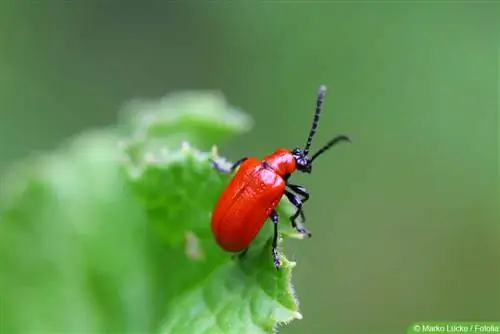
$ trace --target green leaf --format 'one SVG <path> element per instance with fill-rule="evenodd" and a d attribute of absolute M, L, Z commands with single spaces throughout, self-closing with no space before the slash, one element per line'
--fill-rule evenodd
<path fill-rule="evenodd" d="M 144 157 L 137 156 L 137 151 L 148 152 L 158 152 L 163 150 L 167 147 L 178 149 L 182 143 L 187 141 L 200 149 L 209 149 L 215 144 L 234 135 L 247 131 L 251 128 L 252 122 L 251 118 L 236 108 L 228 105 L 220 92 L 192 92 L 187 91 L 169 94 L 159 101 L 137 100 L 130 102 L 123 108 L 121 122 L 124 128 L 131 136 L 129 143 L 134 145 L 127 145 L 128 153 L 134 162 L 140 162 Z"/>
<path fill-rule="evenodd" d="M 146 215 L 127 184 L 124 171 L 117 162 L 121 158 L 116 144 L 118 137 L 108 132 L 94 132 L 83 136 L 52 154 L 33 157 L 15 167 L 0 179 L 0 332 L 7 333 L 94 332 L 142 332 L 151 326 L 149 322 L 151 309 L 150 294 L 148 284 L 148 268 L 145 260 L 147 245 L 143 236 L 147 234 Z"/>
<path fill-rule="evenodd" d="M 168 313 L 162 332 L 167 333 L 190 333 L 194 331 L 202 333 L 263 333 L 272 332 L 277 323 L 289 321 L 293 319 L 300 319 L 301 315 L 297 311 L 296 301 L 293 297 L 290 284 L 291 268 L 295 265 L 284 259 L 283 267 L 279 273 L 269 267 L 271 247 L 264 247 L 260 254 L 252 259 L 252 263 L 246 263 L 242 265 L 232 262 L 221 265 L 205 278 L 200 280 L 193 288 L 186 291 L 178 298 L 173 301 Z"/>
<path fill-rule="evenodd" d="M 159 258 L 160 264 L 167 258 L 170 267 L 175 268 L 175 273 L 169 272 L 160 283 L 164 290 L 166 314 L 161 331 L 165 333 L 188 333 L 199 332 L 222 333 L 269 332 L 279 323 L 301 318 L 291 285 L 291 269 L 293 265 L 281 254 L 283 267 L 278 273 L 273 265 L 269 241 L 272 234 L 271 224 L 266 224 L 245 258 L 240 261 L 233 260 L 215 244 L 210 228 L 211 210 L 230 177 L 217 172 L 210 164 L 209 158 L 223 161 L 214 149 L 208 154 L 191 147 L 188 141 L 211 142 L 211 132 L 196 131 L 184 133 L 180 149 L 151 145 L 144 129 L 139 127 L 138 133 L 133 134 L 130 138 L 141 138 L 138 142 L 131 140 L 124 145 L 125 150 L 143 159 L 131 158 L 130 169 L 131 179 L 147 210 L 149 222 L 168 251 Z M 180 99 L 174 95 L 173 101 L 182 117 L 166 106 L 171 105 L 166 98 L 155 108 L 151 105 L 145 112 L 140 109 L 132 113 L 137 122 L 144 117 L 155 120 L 154 124 L 148 123 L 147 129 L 175 129 L 179 127 L 177 123 L 194 117 L 188 113 L 197 109 L 177 104 Z M 242 114 L 235 114 L 234 108 L 231 115 L 218 111 L 219 118 L 204 115 L 203 129 L 214 127 L 225 119 L 238 120 L 248 123 L 248 119 Z M 186 92 L 181 97 L 187 106 L 203 104 L 202 94 L 191 94 L 192 102 Z M 294 208 L 285 200 L 279 207 L 280 216 L 289 218 Z M 301 237 L 290 227 L 286 218 L 281 229 L 284 236 Z M 215 105 L 211 100 L 215 96 L 203 95 L 208 98 L 207 105 Z M 247 129 L 242 125 L 238 125 L 238 129 Z"/>
<path fill-rule="evenodd" d="M 227 104 L 221 94 L 212 92 L 183 92 L 170 95 L 158 101 L 136 101 L 126 106 L 118 128 L 87 133 L 77 138 L 54 153 L 33 157 L 15 167 L 1 178 L 0 202 L 0 332 L 96 332 L 227 333 L 264 333 L 272 331 L 280 324 L 301 318 L 291 284 L 291 269 L 295 266 L 281 254 L 283 265 L 279 272 L 274 268 L 270 248 L 271 224 L 265 224 L 246 256 L 241 259 L 223 251 L 215 244 L 210 228 L 211 210 L 231 176 L 220 174 L 212 168 L 208 158 L 224 161 L 217 153 L 213 144 L 249 129 L 252 122 L 248 116 Z M 287 221 L 294 208 L 284 200 L 279 207 L 282 236 L 299 237 Z"/>

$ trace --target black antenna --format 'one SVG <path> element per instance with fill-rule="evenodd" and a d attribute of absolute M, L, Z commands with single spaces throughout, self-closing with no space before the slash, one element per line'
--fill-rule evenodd
<path fill-rule="evenodd" d="M 326 92 L 326 86 L 322 85 L 321 85 L 319 89 L 316 102 L 316 106 L 315 113 L 313 121 L 307 141 L 307 143 L 304 149 L 304 155 L 307 155 L 309 151 L 310 147 L 312 143 L 312 140 L 316 132 L 322 108 L 322 104 L 323 104 Z"/>
<path fill-rule="evenodd" d="M 341 135 L 334 138 L 328 142 L 318 151 L 312 156 L 310 162 L 312 163 L 315 159 L 321 155 L 330 148 L 336 144 L 343 141 L 350 142 L 350 138 L 344 135 Z"/>

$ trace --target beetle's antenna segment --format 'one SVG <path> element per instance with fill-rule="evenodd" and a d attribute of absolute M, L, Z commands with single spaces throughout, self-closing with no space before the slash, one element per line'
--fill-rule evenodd
<path fill-rule="evenodd" d="M 304 154 L 307 155 L 309 151 L 310 147 L 312 143 L 312 140 L 316 132 L 322 109 L 322 107 L 324 100 L 326 92 L 326 87 L 325 85 L 321 85 L 319 89 L 316 101 L 316 107 L 313 121 L 307 141 L 307 143 L 304 149 Z"/>
<path fill-rule="evenodd" d="M 351 142 L 350 138 L 344 135 L 341 135 L 334 138 L 328 142 L 318 151 L 312 156 L 310 162 L 312 163 L 315 159 L 321 155 L 333 146 L 338 143 L 343 141 L 350 142 Z"/>

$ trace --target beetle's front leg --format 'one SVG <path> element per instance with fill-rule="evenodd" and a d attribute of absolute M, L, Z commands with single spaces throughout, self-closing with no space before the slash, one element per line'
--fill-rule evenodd
<path fill-rule="evenodd" d="M 215 161 L 211 159 L 210 160 L 214 168 L 218 171 L 226 174 L 233 173 L 239 165 L 241 165 L 244 161 L 248 159 L 248 157 L 244 157 L 235 162 L 230 168 L 223 167 L 222 165 Z"/>
<path fill-rule="evenodd" d="M 310 195 L 306 188 L 302 186 L 298 185 L 291 184 L 287 184 L 287 185 L 292 191 L 301 196 L 302 196 L 302 202 L 304 203 L 309 200 Z"/>
<path fill-rule="evenodd" d="M 304 221 L 305 219 L 302 209 L 304 202 L 308 199 L 306 198 L 305 200 L 301 200 L 298 196 L 288 191 L 285 191 L 285 195 L 289 200 L 297 209 L 296 213 L 291 217 L 290 218 L 293 229 L 294 227 L 300 234 L 305 234 L 309 237 L 311 237 L 311 233 L 306 229 L 301 225 L 303 224 L 298 225 L 296 221 L 299 215 L 301 215 Z"/>
<path fill-rule="evenodd" d="M 302 197 L 301 200 L 303 205 L 306 201 L 308 201 L 310 196 L 309 193 L 305 187 L 298 185 L 291 184 L 287 184 L 287 188 L 288 187 L 294 192 L 298 195 Z M 302 219 L 302 223 L 305 223 L 305 216 L 303 210 L 300 210 L 300 213 Z M 296 211 L 296 215 L 300 214 L 297 212 Z"/>

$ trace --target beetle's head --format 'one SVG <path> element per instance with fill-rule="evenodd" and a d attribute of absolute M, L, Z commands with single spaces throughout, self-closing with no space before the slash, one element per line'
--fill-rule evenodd
<path fill-rule="evenodd" d="M 293 157 L 294 157 L 296 162 L 297 170 L 301 172 L 310 174 L 312 170 L 312 162 L 310 158 L 304 150 L 300 148 L 295 148 L 292 152 Z"/>

